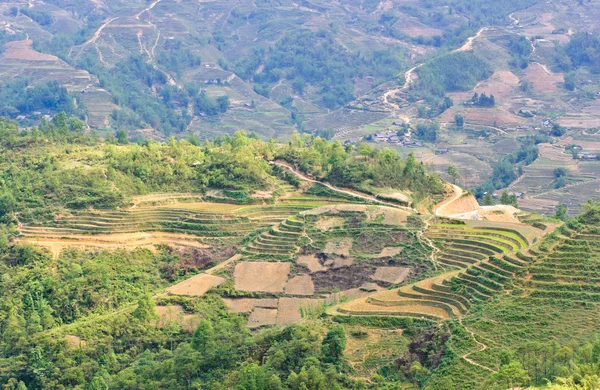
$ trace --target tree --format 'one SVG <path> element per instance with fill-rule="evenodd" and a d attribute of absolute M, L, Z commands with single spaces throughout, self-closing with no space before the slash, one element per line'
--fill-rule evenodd
<path fill-rule="evenodd" d="M 488 193 L 490 192 L 486 193 L 483 200 L 483 204 L 487 206 L 489 206 L 493 205 L 493 199 L 490 193 Z"/>
<path fill-rule="evenodd" d="M 204 319 L 200 321 L 200 322 L 193 336 L 192 341 L 192 346 L 193 348 L 206 354 L 209 354 L 213 352 L 215 348 L 214 334 L 214 330 L 211 324 L 208 320 Z"/>
<path fill-rule="evenodd" d="M 147 294 L 139 298 L 137 307 L 132 314 L 134 318 L 136 318 L 143 322 L 148 322 L 154 319 L 159 318 L 155 311 L 155 304 L 150 296 Z"/>
<path fill-rule="evenodd" d="M 129 143 L 128 139 L 127 134 L 124 130 L 118 130 L 116 133 L 116 140 L 117 144 L 121 145 L 125 145 Z"/>
<path fill-rule="evenodd" d="M 322 350 L 324 357 L 324 361 L 330 363 L 338 364 L 341 360 L 343 356 L 347 341 L 345 333 L 343 326 L 339 325 L 334 325 L 329 331 L 325 337 L 322 343 Z"/>
<path fill-rule="evenodd" d="M 566 222 L 568 209 L 566 205 L 562 204 L 561 204 L 557 206 L 555 211 L 554 218 L 564 221 Z"/>
<path fill-rule="evenodd" d="M 510 388 L 522 386 L 529 382 L 529 377 L 527 372 L 519 361 L 513 361 L 501 367 L 499 371 L 492 376 L 492 378 L 495 382 L 505 384 L 507 388 Z"/>
<path fill-rule="evenodd" d="M 564 76 L 564 78 L 565 88 L 570 91 L 574 91 L 576 87 L 576 82 L 575 77 L 573 73 L 566 73 Z"/>
<path fill-rule="evenodd" d="M 504 205 L 508 205 L 511 204 L 510 197 L 507 191 L 505 189 L 502 193 L 500 203 Z"/>
<path fill-rule="evenodd" d="M 455 123 L 457 127 L 463 127 L 464 125 L 464 116 L 458 113 L 455 116 Z"/>
<path fill-rule="evenodd" d="M 453 182 L 456 183 L 456 180 L 460 178 L 460 174 L 456 166 L 454 165 L 449 165 L 447 171 L 448 175 L 452 177 L 453 178 Z"/>

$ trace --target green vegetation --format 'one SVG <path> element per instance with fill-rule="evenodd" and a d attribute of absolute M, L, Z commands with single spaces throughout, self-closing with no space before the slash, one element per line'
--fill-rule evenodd
<path fill-rule="evenodd" d="M 467 91 L 471 90 L 479 81 L 489 78 L 492 74 L 492 70 L 489 64 L 482 58 L 471 52 L 457 52 L 435 58 L 418 69 L 419 79 L 415 84 L 416 89 L 425 93 L 437 96 L 443 96 L 446 92 Z"/>
<path fill-rule="evenodd" d="M 81 116 L 81 109 L 76 108 L 74 103 L 75 97 L 70 93 L 56 81 L 50 81 L 46 83 L 31 85 L 28 79 L 18 79 L 14 81 L 0 84 L 0 97 L 1 101 L 0 110 L 0 115 L 14 117 L 18 115 L 23 115 L 30 114 L 37 111 L 55 113 L 64 112 L 70 115 L 76 115 Z"/>

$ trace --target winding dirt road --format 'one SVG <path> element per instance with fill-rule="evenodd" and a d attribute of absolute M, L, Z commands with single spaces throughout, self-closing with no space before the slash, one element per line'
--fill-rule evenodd
<path fill-rule="evenodd" d="M 464 360 L 473 365 L 494 373 L 496 373 L 497 372 L 490 368 L 480 364 L 469 358 L 469 356 L 475 353 L 481 352 L 487 349 L 488 347 L 487 345 L 477 340 L 475 336 L 474 332 L 467 328 L 462 322 L 462 318 L 459 318 L 459 322 L 471 336 L 473 339 L 481 348 L 480 350 L 467 353 L 461 356 Z"/>
<path fill-rule="evenodd" d="M 446 199 L 442 202 L 440 204 L 436 205 L 434 212 L 436 216 L 448 216 L 445 214 L 441 212 L 452 203 L 459 199 L 463 196 L 464 192 L 464 190 L 458 186 L 453 184 L 452 187 L 453 187 L 454 195 L 452 198 Z"/>

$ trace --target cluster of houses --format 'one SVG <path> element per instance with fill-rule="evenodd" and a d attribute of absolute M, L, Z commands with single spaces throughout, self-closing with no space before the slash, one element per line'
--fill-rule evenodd
<path fill-rule="evenodd" d="M 42 112 L 37 111 L 29 115 L 19 115 L 15 117 L 15 120 L 20 121 L 18 122 L 29 120 L 37 120 L 44 119 L 48 121 L 50 121 L 55 117 L 52 115 L 43 115 Z"/>
<path fill-rule="evenodd" d="M 366 139 L 371 140 L 377 142 L 385 142 L 396 145 L 401 146 L 415 147 L 419 147 L 424 146 L 422 142 L 412 140 L 410 132 L 402 134 L 398 132 L 392 131 L 387 131 L 382 133 L 376 133 L 372 135 L 366 137 Z"/>

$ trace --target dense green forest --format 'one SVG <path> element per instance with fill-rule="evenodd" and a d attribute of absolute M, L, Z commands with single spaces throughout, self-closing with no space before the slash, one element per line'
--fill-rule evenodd
<path fill-rule="evenodd" d="M 54 113 L 64 112 L 69 115 L 74 115 L 83 116 L 81 107 L 76 108 L 74 102 L 75 96 L 67 92 L 66 88 L 62 86 L 56 81 L 50 81 L 46 83 L 31 85 L 29 80 L 21 78 L 14 81 L 7 82 L 0 84 L 0 115 L 11 117 L 30 114 L 36 111 Z"/>
<path fill-rule="evenodd" d="M 417 69 L 419 75 L 419 79 L 415 84 L 415 88 L 424 93 L 436 96 L 444 96 L 445 92 L 466 91 L 470 90 L 480 81 L 489 78 L 493 72 L 489 64 L 482 58 L 472 52 L 457 52 L 435 58 Z"/>
<path fill-rule="evenodd" d="M 252 78 L 256 86 L 256 91 L 268 97 L 271 86 L 283 79 L 291 80 L 296 92 L 302 95 L 307 85 L 319 86 L 322 103 L 328 108 L 336 108 L 354 99 L 354 78 L 365 76 L 375 76 L 385 80 L 396 76 L 401 69 L 402 63 L 398 54 L 388 51 L 375 51 L 369 57 L 356 53 L 351 53 L 338 45 L 331 33 L 323 30 L 316 33 L 305 29 L 291 32 L 284 37 L 270 50 L 256 49 L 251 55 L 237 61 L 233 70 L 241 77 L 247 80 Z M 264 64 L 264 69 L 257 71 Z"/>

